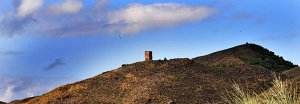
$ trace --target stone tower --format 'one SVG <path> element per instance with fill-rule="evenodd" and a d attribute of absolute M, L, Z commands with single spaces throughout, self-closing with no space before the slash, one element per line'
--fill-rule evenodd
<path fill-rule="evenodd" d="M 151 61 L 153 57 L 152 56 L 152 51 L 145 51 L 145 61 Z"/>

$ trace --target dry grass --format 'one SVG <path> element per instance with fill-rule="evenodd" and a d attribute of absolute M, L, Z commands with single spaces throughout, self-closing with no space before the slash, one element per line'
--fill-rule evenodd
<path fill-rule="evenodd" d="M 225 94 L 222 95 L 222 97 L 223 101 L 228 104 L 300 104 L 300 94 L 297 92 L 299 91 L 298 87 L 294 84 L 288 81 L 284 82 L 278 78 L 276 78 L 273 82 L 273 87 L 262 93 L 258 94 L 244 91 L 239 85 L 235 84 L 233 84 L 233 87 L 234 93 L 229 93 L 227 90 Z"/>

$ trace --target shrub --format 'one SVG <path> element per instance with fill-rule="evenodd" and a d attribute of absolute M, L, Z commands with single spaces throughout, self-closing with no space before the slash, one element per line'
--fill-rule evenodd
<path fill-rule="evenodd" d="M 239 85 L 235 84 L 233 84 L 234 93 L 229 93 L 227 90 L 225 94 L 224 93 L 221 97 L 225 103 L 230 104 L 299 104 L 300 102 L 300 94 L 296 92 L 298 92 L 299 91 L 297 87 L 297 86 L 290 82 L 284 82 L 282 81 L 278 78 L 276 78 L 273 82 L 273 87 L 272 87 L 264 92 L 259 94 L 248 92 L 243 91 L 243 90 Z"/>

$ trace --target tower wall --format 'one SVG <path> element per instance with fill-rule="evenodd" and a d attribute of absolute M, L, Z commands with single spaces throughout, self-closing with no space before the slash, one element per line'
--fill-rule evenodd
<path fill-rule="evenodd" d="M 153 60 L 152 57 L 153 59 L 152 55 L 152 51 L 145 51 L 145 61 L 149 61 Z"/>

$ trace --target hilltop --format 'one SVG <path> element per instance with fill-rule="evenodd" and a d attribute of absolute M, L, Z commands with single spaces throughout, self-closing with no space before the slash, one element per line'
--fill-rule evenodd
<path fill-rule="evenodd" d="M 122 103 L 149 104 L 154 103 L 152 104 L 181 103 L 185 104 L 198 103 L 222 103 L 220 96 L 226 90 L 232 93 L 232 84 L 236 83 L 248 91 L 259 93 L 264 91 L 272 86 L 273 74 L 282 71 L 287 70 L 296 66 L 290 62 L 284 60 L 268 50 L 260 46 L 253 44 L 246 44 L 242 45 L 193 59 L 188 59 L 184 58 L 167 60 L 159 60 L 138 62 L 126 65 L 114 70 L 106 72 L 92 78 L 59 87 L 43 95 L 11 102 L 13 104 L 25 103 L 30 104 L 34 104 L 41 103 L 45 104 L 68 103 L 78 103 L 82 104 L 91 103 L 103 103 L 118 104 Z"/>
<path fill-rule="evenodd" d="M 283 57 L 277 55 L 273 52 L 261 46 L 255 44 L 247 43 L 242 45 L 241 45 L 231 48 L 213 53 L 208 55 L 195 58 L 193 59 L 196 61 L 210 66 L 219 67 L 229 67 L 245 65 L 251 65 L 263 67 L 267 69 L 269 69 L 276 72 L 282 72 L 288 70 L 292 68 L 297 67 L 297 65 L 295 65 L 289 61 L 284 60 Z"/>

